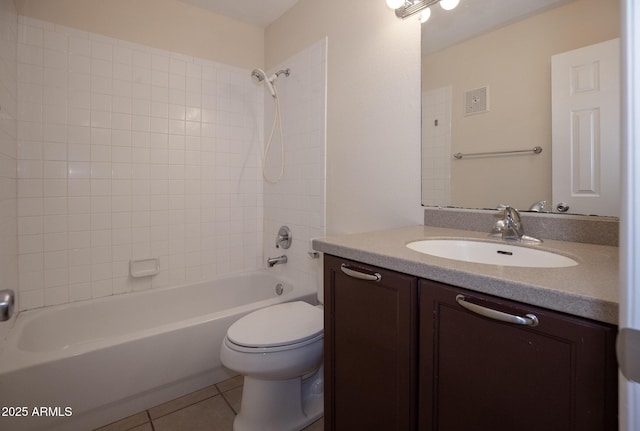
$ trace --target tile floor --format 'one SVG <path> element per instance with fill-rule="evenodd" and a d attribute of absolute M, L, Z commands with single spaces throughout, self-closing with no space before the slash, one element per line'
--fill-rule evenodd
<path fill-rule="evenodd" d="M 227 380 L 133 415 L 93 431 L 232 431 L 232 425 L 235 415 L 239 410 L 242 392 L 243 376 L 237 376 Z M 324 418 L 322 418 L 309 426 L 303 431 L 324 431 Z"/>

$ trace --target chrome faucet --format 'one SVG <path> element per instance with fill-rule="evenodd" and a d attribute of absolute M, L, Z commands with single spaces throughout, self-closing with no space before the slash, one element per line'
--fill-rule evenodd
<path fill-rule="evenodd" d="M 524 231 L 521 220 L 520 214 L 518 210 L 508 205 L 504 207 L 504 225 L 501 234 L 503 240 L 516 241 L 521 241 Z"/>
<path fill-rule="evenodd" d="M 15 295 L 14 291 L 9 289 L 0 290 L 0 322 L 9 320 L 13 314 L 15 302 Z"/>
<path fill-rule="evenodd" d="M 500 235 L 501 239 L 507 241 L 514 241 L 532 243 L 541 243 L 542 240 L 524 234 L 524 230 L 519 211 L 515 208 L 508 205 L 504 205 L 500 208 L 503 212 L 503 218 L 497 221 L 494 225 L 492 233 L 489 235 L 494 236 Z"/>
<path fill-rule="evenodd" d="M 283 255 L 278 257 L 272 258 L 267 258 L 267 264 L 270 268 L 278 264 L 283 264 L 287 262 L 287 255 Z"/>

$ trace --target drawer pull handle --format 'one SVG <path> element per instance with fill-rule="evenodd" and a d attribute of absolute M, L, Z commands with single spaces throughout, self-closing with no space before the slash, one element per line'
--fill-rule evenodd
<path fill-rule="evenodd" d="M 349 268 L 347 264 L 341 264 L 341 271 L 347 275 L 355 278 L 364 280 L 371 281 L 379 282 L 382 278 L 381 274 L 377 273 L 369 274 L 354 270 Z"/>
<path fill-rule="evenodd" d="M 456 298 L 457 303 L 464 308 L 474 313 L 493 319 L 509 323 L 531 326 L 537 326 L 539 322 L 538 318 L 532 314 L 527 314 L 523 317 L 502 312 L 471 303 L 467 302 L 465 296 L 458 294 Z"/>

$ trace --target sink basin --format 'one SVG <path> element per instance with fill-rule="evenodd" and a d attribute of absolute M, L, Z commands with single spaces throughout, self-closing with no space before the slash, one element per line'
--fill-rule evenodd
<path fill-rule="evenodd" d="M 576 261 L 568 257 L 548 251 L 493 242 L 459 239 L 428 239 L 411 242 L 406 244 L 408 248 L 424 254 L 467 262 L 506 266 L 550 268 L 568 267 L 578 265 Z"/>

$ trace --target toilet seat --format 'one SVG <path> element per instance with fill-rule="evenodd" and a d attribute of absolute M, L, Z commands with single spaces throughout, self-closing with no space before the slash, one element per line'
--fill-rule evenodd
<path fill-rule="evenodd" d="M 296 302 L 284 303 L 264 308 L 251 313 L 241 318 L 229 327 L 225 341 L 228 346 L 234 350 L 248 352 L 265 351 L 276 351 L 294 349 L 315 342 L 323 337 L 323 330 L 324 318 L 322 310 L 305 302 L 297 301 Z"/>

